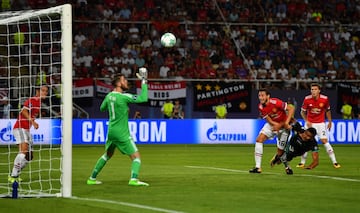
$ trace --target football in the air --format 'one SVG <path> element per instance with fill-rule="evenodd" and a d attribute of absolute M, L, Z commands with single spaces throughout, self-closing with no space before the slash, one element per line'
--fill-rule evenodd
<path fill-rule="evenodd" d="M 167 32 L 168 33 L 164 33 L 161 38 L 161 44 L 165 47 L 173 47 L 176 43 L 176 36 L 175 38 L 174 34 Z"/>

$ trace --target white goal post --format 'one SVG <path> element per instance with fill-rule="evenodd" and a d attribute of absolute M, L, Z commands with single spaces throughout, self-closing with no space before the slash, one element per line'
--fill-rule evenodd
<path fill-rule="evenodd" d="M 0 108 L 6 99 L 11 106 L 10 117 L 6 118 L 0 117 L 0 197 L 12 197 L 12 184 L 8 181 L 8 177 L 13 167 L 14 159 L 18 151 L 12 131 L 14 123 L 24 101 L 35 94 L 35 88 L 44 84 L 49 85 L 49 92 L 48 96 L 41 106 L 40 115 L 37 119 L 40 129 L 30 129 L 34 143 L 33 145 L 34 159 L 21 171 L 18 192 L 18 197 L 72 197 L 72 115 L 73 111 L 72 92 L 72 11 L 70 3 L 46 9 L 19 11 L 9 11 L 0 13 Z"/>

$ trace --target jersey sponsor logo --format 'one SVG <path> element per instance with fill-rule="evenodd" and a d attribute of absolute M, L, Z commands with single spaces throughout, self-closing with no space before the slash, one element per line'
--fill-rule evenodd
<path fill-rule="evenodd" d="M 316 114 L 320 114 L 321 113 L 321 109 L 317 108 L 312 108 L 311 111 L 311 113 Z"/>

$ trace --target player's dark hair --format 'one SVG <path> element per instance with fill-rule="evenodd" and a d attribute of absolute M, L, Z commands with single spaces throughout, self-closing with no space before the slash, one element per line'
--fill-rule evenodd
<path fill-rule="evenodd" d="M 315 128 L 311 127 L 306 130 L 308 131 L 314 136 L 316 136 L 317 132 Z"/>
<path fill-rule="evenodd" d="M 317 83 L 313 83 L 312 82 L 311 87 L 318 87 L 319 91 L 321 89 L 321 85 Z"/>
<path fill-rule="evenodd" d="M 47 87 L 49 90 L 49 86 L 46 84 L 41 84 L 43 85 L 39 85 L 35 86 L 35 90 L 39 90 L 40 91 L 42 87 Z"/>
<path fill-rule="evenodd" d="M 116 87 L 117 83 L 120 81 L 121 77 L 125 76 L 122 74 L 117 74 L 113 76 L 112 82 L 111 82 L 113 87 Z"/>
<path fill-rule="evenodd" d="M 264 88 L 261 88 L 257 91 L 260 92 L 265 92 L 267 96 L 268 95 L 271 95 L 268 89 Z"/>
<path fill-rule="evenodd" d="M 296 122 L 296 123 L 292 125 L 292 127 L 293 131 L 301 133 L 304 131 L 303 128 L 299 122 Z"/>

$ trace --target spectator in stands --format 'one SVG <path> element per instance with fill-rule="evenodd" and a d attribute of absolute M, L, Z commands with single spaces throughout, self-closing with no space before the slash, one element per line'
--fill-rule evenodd
<path fill-rule="evenodd" d="M 326 72 L 326 78 L 327 80 L 325 85 L 327 89 L 330 89 L 334 87 L 334 83 L 332 83 L 332 80 L 335 80 L 337 76 L 337 72 L 333 65 L 331 64 L 327 66 L 329 67 L 328 68 Z"/>
<path fill-rule="evenodd" d="M 215 106 L 214 109 L 216 117 L 216 119 L 225 119 L 228 113 L 227 110 L 226 104 L 222 103 L 220 104 Z"/>
<path fill-rule="evenodd" d="M 130 78 L 133 77 L 132 70 L 129 65 L 130 64 L 124 63 L 126 64 L 123 64 L 120 70 L 120 73 L 124 75 L 126 78 Z"/>
<path fill-rule="evenodd" d="M 354 118 L 354 114 L 352 106 L 346 101 L 348 100 L 344 100 L 343 104 L 341 108 L 342 118 L 345 119 L 352 119 Z"/>
<path fill-rule="evenodd" d="M 86 38 L 86 37 L 81 30 L 74 36 L 74 41 L 76 42 L 78 47 L 81 47 L 82 46 L 82 42 L 87 39 Z"/>
<path fill-rule="evenodd" d="M 285 64 L 282 64 L 280 68 L 279 68 L 277 72 L 280 76 L 280 78 L 284 80 L 287 79 L 288 79 L 289 72 L 287 68 L 286 66 L 285 68 Z"/>
<path fill-rule="evenodd" d="M 136 23 L 131 23 L 128 29 L 129 37 L 129 43 L 132 44 L 140 44 L 140 41 L 141 39 L 139 34 L 140 32 L 139 28 L 134 24 Z"/>
<path fill-rule="evenodd" d="M 238 22 L 239 16 L 238 10 L 236 8 L 232 8 L 231 12 L 229 13 L 228 18 L 229 22 Z"/>
<path fill-rule="evenodd" d="M 113 12 L 111 8 L 106 4 L 105 3 L 102 15 L 104 20 L 113 20 Z"/>
<path fill-rule="evenodd" d="M 278 73 L 278 72 L 274 66 L 275 65 L 271 65 L 269 71 L 268 69 L 268 73 L 267 77 L 268 76 L 267 78 L 273 80 L 277 79 Z"/>
<path fill-rule="evenodd" d="M 263 63 L 258 70 L 257 73 L 258 73 L 257 78 L 257 79 L 261 79 L 262 80 L 266 79 L 268 75 L 267 74 L 267 69 L 266 71 L 265 66 Z"/>
<path fill-rule="evenodd" d="M 0 100 L 2 105 L 3 105 L 3 114 L 2 118 L 5 119 L 9 119 L 14 118 L 14 112 L 12 110 L 12 106 L 8 97 L 6 96 L 4 97 Z"/>
<path fill-rule="evenodd" d="M 76 67 L 80 67 L 83 62 L 83 60 L 80 54 L 80 53 L 77 52 L 73 59 L 73 65 Z"/>
<path fill-rule="evenodd" d="M 164 117 L 162 118 L 167 119 L 172 119 L 173 112 L 174 108 L 174 105 L 170 99 L 167 99 L 163 105 L 162 104 L 161 111 Z"/>
<path fill-rule="evenodd" d="M 258 75 L 258 71 L 254 65 L 251 65 L 249 71 L 249 79 L 252 80 L 256 80 Z"/>
<path fill-rule="evenodd" d="M 173 115 L 173 119 L 184 119 L 184 115 L 183 106 L 181 104 L 179 99 L 176 99 L 174 102 Z"/>
<path fill-rule="evenodd" d="M 135 67 L 132 69 L 137 70 L 138 68 L 145 67 L 146 63 L 143 53 L 139 53 L 135 59 L 135 65 L 134 63 Z"/>
<path fill-rule="evenodd" d="M 239 65 L 235 67 L 235 72 L 239 79 L 248 79 L 249 77 L 248 69 L 247 69 L 243 66 L 245 65 L 241 63 L 240 65 L 239 63 Z"/>
<path fill-rule="evenodd" d="M 269 70 L 270 69 L 272 64 L 272 60 L 270 56 L 271 55 L 266 55 L 264 60 L 263 61 L 264 65 L 266 70 Z"/>
<path fill-rule="evenodd" d="M 284 79 L 284 83 L 283 85 L 284 89 L 288 90 L 292 90 L 296 89 L 296 81 L 297 81 L 296 77 L 292 76 L 293 75 L 288 75 L 288 78 L 286 79 Z"/>
<path fill-rule="evenodd" d="M 276 16 L 276 21 L 281 23 L 285 21 L 287 17 L 286 12 L 287 11 L 282 8 L 281 8 L 277 11 Z"/>
<path fill-rule="evenodd" d="M 91 70 L 92 67 L 93 57 L 91 52 L 87 52 L 82 58 L 82 62 L 83 62 L 85 67 L 90 70 Z"/>
<path fill-rule="evenodd" d="M 144 37 L 143 37 L 141 42 L 140 45 L 141 48 L 147 48 L 152 46 L 152 42 L 149 36 L 150 35 L 144 35 Z"/>
<path fill-rule="evenodd" d="M 271 45 L 275 45 L 279 44 L 280 39 L 277 29 L 273 27 L 268 33 L 267 37 L 269 42 L 270 42 Z"/>
<path fill-rule="evenodd" d="M 159 77 L 162 78 L 167 78 L 168 76 L 169 71 L 172 70 L 166 65 L 164 64 L 160 67 L 159 72 Z"/>
<path fill-rule="evenodd" d="M 135 111 L 133 118 L 134 119 L 141 119 L 142 117 L 141 113 L 139 112 L 141 111 Z"/>
<path fill-rule="evenodd" d="M 300 68 L 298 73 L 299 73 L 301 79 L 304 79 L 306 74 L 308 73 L 308 71 L 306 67 L 306 64 L 303 63 L 301 66 L 301 68 Z"/>
<path fill-rule="evenodd" d="M 315 67 L 313 62 L 310 62 L 309 67 L 307 69 L 308 72 L 307 73 L 309 77 L 310 78 L 314 80 L 316 77 L 317 79 L 318 73 L 318 71 Z"/>
<path fill-rule="evenodd" d="M 226 70 L 228 70 L 226 71 L 232 70 L 232 62 L 231 58 L 230 58 L 226 56 L 224 56 L 222 61 L 221 62 L 221 66 Z"/>
<path fill-rule="evenodd" d="M 330 28 L 308 28 L 303 32 L 304 27 L 273 27 L 274 31 L 278 33 L 278 42 L 268 41 L 267 37 L 270 32 L 265 31 L 265 27 L 260 25 L 255 28 L 251 26 L 247 26 L 240 29 L 239 25 L 232 25 L 230 30 L 217 25 L 195 25 L 190 22 L 186 27 L 180 24 L 177 28 L 177 37 L 183 41 L 175 48 L 181 51 L 183 60 L 176 59 L 175 67 L 182 66 L 178 70 L 174 68 L 174 73 L 179 72 L 185 77 L 194 77 L 192 65 L 185 65 L 186 54 L 190 53 L 193 58 L 198 58 L 201 48 L 212 49 L 218 49 L 217 59 L 211 58 L 212 70 L 218 74 L 222 72 L 222 68 L 218 69 L 222 60 L 228 56 L 219 50 L 233 50 L 234 44 L 233 38 L 247 57 L 251 51 L 261 56 L 257 59 L 251 59 L 250 66 L 244 60 L 245 68 L 249 68 L 253 63 L 258 69 L 264 61 L 264 56 L 269 55 L 276 69 L 280 68 L 281 64 L 285 64 L 292 76 L 296 76 L 297 72 L 295 65 L 291 68 L 290 64 L 304 63 L 306 68 L 310 69 L 310 64 L 315 58 L 324 63 L 322 75 L 317 61 L 314 67 L 319 71 L 318 75 L 309 74 L 312 79 L 323 78 L 327 69 L 327 56 L 341 59 L 333 62 L 338 77 L 352 79 L 355 72 L 355 79 L 360 75 L 360 69 L 355 66 L 360 54 L 352 42 L 353 32 L 349 28 L 337 27 L 333 33 Z M 85 27 L 84 23 L 76 23 L 74 41 L 79 45 L 74 48 L 74 54 L 86 55 L 89 50 L 94 58 L 92 63 L 97 65 L 106 50 L 112 51 L 113 56 L 117 55 L 114 50 L 128 49 L 133 55 L 134 61 L 141 51 L 145 60 L 149 65 L 157 63 L 155 70 L 159 70 L 161 62 L 156 62 L 154 57 L 148 58 L 146 52 L 152 46 L 154 52 L 164 52 L 160 42 L 159 36 L 162 32 L 150 25 L 142 24 L 136 24 L 139 30 L 138 34 L 139 42 L 128 39 L 130 24 L 90 24 Z M 84 17 L 85 11 L 78 6 L 73 10 L 78 10 L 75 14 L 75 19 L 100 20 L 101 14 L 109 8 L 113 11 L 112 19 L 121 21 L 130 20 L 133 7 L 137 7 L 134 11 L 138 14 L 144 14 L 142 8 L 146 9 L 146 14 L 153 14 L 152 19 L 157 20 L 172 19 L 176 21 L 184 20 L 195 21 L 198 16 L 200 6 L 208 12 L 202 16 L 204 20 L 212 20 L 217 17 L 211 14 L 210 9 L 213 5 L 209 2 L 194 4 L 189 11 L 182 3 L 162 3 L 158 1 L 149 1 L 127 4 L 123 1 L 116 2 L 116 6 L 106 7 L 114 4 L 113 0 L 97 4 L 83 0 L 81 5 L 90 15 Z M 277 21 L 276 14 L 286 13 L 286 18 L 293 23 L 299 23 L 300 19 L 307 19 L 309 13 L 317 10 L 322 3 L 315 1 L 293 1 L 286 1 L 281 0 L 270 3 L 265 1 L 247 2 L 241 3 L 229 1 L 230 2 L 218 3 L 228 19 L 233 12 L 239 15 L 238 21 L 246 20 L 250 22 L 262 22 L 265 14 L 270 14 L 276 24 L 285 16 L 279 14 Z M 322 22 L 336 23 L 347 22 L 352 15 L 348 12 L 352 4 L 335 3 L 330 1 L 325 4 L 324 10 L 320 11 L 322 15 Z M 77 32 L 82 32 L 86 39 L 76 38 Z M 327 7 L 336 9 L 337 5 L 340 12 L 330 12 Z M 207 32 L 211 41 L 202 36 L 203 32 Z M 110 32 L 114 32 L 115 28 L 120 30 L 111 37 Z M 150 35 L 151 46 L 147 40 L 145 35 Z M 234 71 L 226 74 L 229 78 L 234 75 Z M 249 69 L 250 78 L 254 78 L 254 74 Z M 169 15 L 171 11 L 176 11 L 176 15 Z M 129 43 L 137 45 L 128 48 Z M 148 3 L 151 7 L 143 6 Z M 354 71 L 348 70 L 352 66 Z M 273 42 L 278 44 L 272 47 Z M 335 20 L 337 15 L 340 20 Z M 312 11 L 306 9 L 312 7 Z M 135 19 L 141 20 L 141 16 Z M 89 69 L 95 69 L 94 65 Z M 94 35 L 92 40 L 90 34 Z M 302 38 L 306 38 L 305 43 Z M 308 52 L 304 52 L 305 47 Z M 158 11 L 157 7 L 162 9 Z M 123 55 L 127 56 L 128 52 Z"/>

